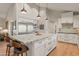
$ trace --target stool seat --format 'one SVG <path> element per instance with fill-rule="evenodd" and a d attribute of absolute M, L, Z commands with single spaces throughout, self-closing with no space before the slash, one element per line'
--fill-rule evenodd
<path fill-rule="evenodd" d="M 27 46 L 23 44 L 21 43 L 23 42 L 13 42 L 15 43 L 14 48 L 14 55 L 17 55 L 17 57 L 20 53 L 22 57 L 24 52 L 25 53 L 26 53 L 27 56 L 27 51 L 29 50 Z"/>
<path fill-rule="evenodd" d="M 28 47 L 21 42 L 19 41 L 12 40 L 12 44 L 8 43 L 10 44 L 7 44 L 6 55 L 10 56 L 10 50 L 13 46 L 14 50 L 14 57 L 15 55 L 19 56 L 20 53 L 22 57 L 24 52 L 25 53 L 26 53 L 27 56 L 27 51 L 29 50 Z"/>
<path fill-rule="evenodd" d="M 7 47 L 13 47 L 9 44 L 7 44 Z"/>
<path fill-rule="evenodd" d="M 16 54 L 18 56 L 20 53 L 22 57 L 24 52 L 25 53 L 26 53 L 27 56 L 28 47 L 27 47 L 23 45 L 21 48 L 14 48 L 14 54 Z"/>

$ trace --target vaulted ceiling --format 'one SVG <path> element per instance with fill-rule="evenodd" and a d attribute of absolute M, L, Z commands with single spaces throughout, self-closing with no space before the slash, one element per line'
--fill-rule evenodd
<path fill-rule="evenodd" d="M 74 11 L 79 12 L 79 3 L 48 3 L 48 7 L 48 8 L 52 10 L 63 11 Z M 4 19 L 7 15 L 9 7 L 10 8 L 12 4 L 13 3 L 0 3 L 0 19 Z M 39 4 L 37 3 L 35 4 L 41 7 L 45 7 L 46 9 L 47 5 L 46 3 L 43 3 Z"/>
<path fill-rule="evenodd" d="M 52 10 L 63 11 L 75 11 L 79 12 L 79 3 L 51 3 L 45 4 L 47 3 L 43 3 L 39 4 L 35 4 L 41 7 L 47 7 L 48 5 L 48 8 Z"/>

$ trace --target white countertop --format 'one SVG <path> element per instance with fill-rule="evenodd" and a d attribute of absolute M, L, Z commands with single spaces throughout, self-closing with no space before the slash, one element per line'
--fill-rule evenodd
<path fill-rule="evenodd" d="M 20 41 L 26 44 L 27 43 L 28 43 L 38 40 L 48 37 L 52 36 L 54 34 L 49 33 L 45 33 L 40 35 L 30 34 L 21 35 L 11 36 L 11 37 Z"/>

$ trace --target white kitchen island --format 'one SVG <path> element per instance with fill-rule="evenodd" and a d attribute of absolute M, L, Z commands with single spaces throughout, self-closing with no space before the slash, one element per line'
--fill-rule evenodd
<path fill-rule="evenodd" d="M 56 34 L 52 34 L 46 33 L 45 34 L 37 35 L 33 34 L 23 35 L 11 36 L 14 38 L 22 42 L 28 46 L 29 50 L 30 51 L 26 54 L 29 56 L 44 56 L 48 55 L 50 51 L 54 49 L 56 46 L 57 39 L 57 35 Z"/>

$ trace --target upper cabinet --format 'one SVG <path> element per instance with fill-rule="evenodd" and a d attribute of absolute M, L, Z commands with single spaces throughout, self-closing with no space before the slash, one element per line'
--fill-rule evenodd
<path fill-rule="evenodd" d="M 75 15 L 74 18 L 74 22 L 73 27 L 75 28 L 79 28 L 79 15 Z"/>
<path fill-rule="evenodd" d="M 61 17 L 61 23 L 73 23 L 73 12 L 66 12 L 62 14 Z"/>

